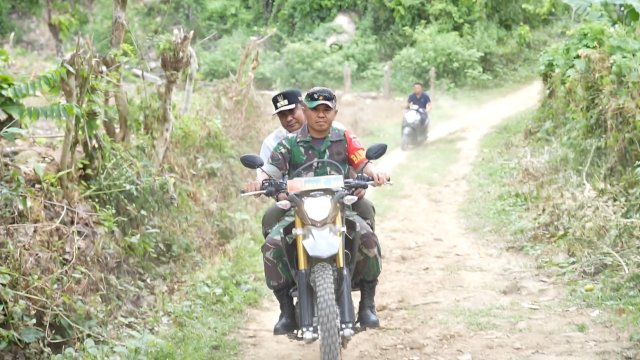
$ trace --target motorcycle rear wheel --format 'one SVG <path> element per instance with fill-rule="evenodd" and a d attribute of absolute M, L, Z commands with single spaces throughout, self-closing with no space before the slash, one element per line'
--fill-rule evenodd
<path fill-rule="evenodd" d="M 337 360 L 342 359 L 341 354 L 341 340 L 339 330 L 339 315 L 335 293 L 334 272 L 330 264 L 324 263 L 320 263 L 313 268 L 314 288 L 316 293 L 318 326 L 320 345 L 320 355 L 322 360 Z"/>

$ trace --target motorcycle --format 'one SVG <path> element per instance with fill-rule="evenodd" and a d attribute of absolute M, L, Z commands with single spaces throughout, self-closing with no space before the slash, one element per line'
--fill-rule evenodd
<path fill-rule="evenodd" d="M 361 173 L 354 179 L 346 179 L 339 164 L 331 160 L 321 159 L 304 165 L 289 179 L 282 179 L 279 171 L 270 165 L 265 165 L 259 156 L 250 154 L 240 157 L 243 166 L 252 169 L 261 169 L 270 177 L 263 181 L 260 192 L 244 192 L 241 196 L 262 195 L 276 198 L 278 193 L 288 191 L 287 200 L 277 201 L 277 206 L 286 210 L 293 208 L 295 215 L 293 224 L 282 231 L 286 236 L 285 251 L 290 270 L 294 277 L 296 285 L 291 291 L 295 306 L 298 329 L 290 335 L 291 338 L 309 343 L 319 340 L 321 359 L 326 360 L 341 359 L 342 350 L 360 328 L 357 324 L 351 292 L 358 284 L 352 284 L 357 248 L 357 225 L 345 215 L 351 206 L 359 199 L 350 192 L 373 185 L 372 179 Z M 338 175 L 310 177 L 295 177 L 297 173 L 304 174 L 304 170 L 312 169 L 324 163 L 337 168 Z M 368 149 L 365 156 L 370 161 L 382 157 L 388 148 L 385 144 L 375 144 Z"/>
<path fill-rule="evenodd" d="M 421 145 L 428 139 L 428 131 L 430 119 L 428 114 L 425 110 L 421 109 L 416 105 L 412 104 L 404 113 L 401 132 L 402 139 L 401 140 L 401 149 L 406 150 L 413 145 Z"/>

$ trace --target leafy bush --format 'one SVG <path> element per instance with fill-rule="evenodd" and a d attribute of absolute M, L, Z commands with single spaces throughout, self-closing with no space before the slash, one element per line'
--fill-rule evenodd
<path fill-rule="evenodd" d="M 214 47 L 199 52 L 199 62 L 202 69 L 201 73 L 203 77 L 210 80 L 226 78 L 236 73 L 241 55 L 244 49 L 248 45 L 249 36 L 245 33 L 241 31 L 237 31 L 229 35 L 224 36 L 216 42 Z"/>
<path fill-rule="evenodd" d="M 482 52 L 467 44 L 457 32 L 441 33 L 434 26 L 417 30 L 414 35 L 416 43 L 414 47 L 402 49 L 393 59 L 393 76 L 394 84 L 398 88 L 414 81 L 427 81 L 430 68 L 435 68 L 438 77 L 448 79 L 457 84 L 466 84 L 473 80 L 486 77 L 480 63 Z"/>
<path fill-rule="evenodd" d="M 268 54 L 263 60 L 265 64 L 259 68 L 256 77 L 257 84 L 269 85 L 275 88 L 286 87 L 297 87 L 304 89 L 319 85 L 334 87 L 342 82 L 343 74 L 344 58 L 340 51 L 335 51 L 328 47 L 323 42 L 309 40 L 301 42 L 293 42 L 286 45 L 282 50 Z"/>
<path fill-rule="evenodd" d="M 627 315 L 628 322 L 636 326 L 640 321 L 637 305 L 640 301 L 640 297 L 637 291 L 638 255 L 640 232 L 640 179 L 637 168 L 640 161 L 640 107 L 640 41 L 637 36 L 637 22 L 640 5 L 632 6 L 632 2 L 612 1 L 585 7 L 583 1 L 567 1 L 582 20 L 566 39 L 553 46 L 542 55 L 540 71 L 546 88 L 542 106 L 528 130 L 540 147 L 529 162 L 540 164 L 537 169 L 528 168 L 524 173 L 530 178 L 526 192 L 531 196 L 529 206 L 536 222 L 530 240 L 560 245 L 574 262 L 570 267 L 578 276 L 593 278 L 600 285 L 594 293 L 582 295 L 585 299 L 597 305 L 604 304 L 615 307 L 617 313 Z"/>
<path fill-rule="evenodd" d="M 634 35 L 634 30 L 624 27 L 612 27 L 608 22 L 591 22 L 581 26 L 574 31 L 570 40 L 554 47 L 544 54 L 541 61 L 542 75 L 549 93 L 544 103 L 544 110 L 540 118 L 540 125 L 545 131 L 557 135 L 570 146 L 583 149 L 591 145 L 588 140 L 598 141 L 597 147 L 603 150 L 599 157 L 606 165 L 604 175 L 620 175 L 633 171 L 633 167 L 640 158 L 640 150 L 636 145 L 640 139 L 640 132 L 636 124 L 640 116 L 637 106 L 640 96 L 637 91 L 640 84 L 640 42 Z"/>
<path fill-rule="evenodd" d="M 153 162 L 143 159 L 150 158 L 144 149 L 148 147 L 143 141 L 136 147 L 128 149 L 117 143 L 104 140 L 105 156 L 102 167 L 88 184 L 89 190 L 85 192 L 84 197 L 93 200 L 102 212 L 112 213 L 124 240 L 123 247 L 129 249 L 131 253 L 141 257 L 148 255 L 155 256 L 163 254 L 159 246 L 164 246 L 158 242 L 162 225 L 160 215 L 173 206 L 172 195 L 175 197 L 172 178 L 156 174 Z M 172 252 L 170 248 L 165 249 L 168 253 Z"/>

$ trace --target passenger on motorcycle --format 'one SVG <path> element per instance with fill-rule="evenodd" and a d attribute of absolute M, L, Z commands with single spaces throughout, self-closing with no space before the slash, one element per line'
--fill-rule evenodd
<path fill-rule="evenodd" d="M 430 97 L 423 91 L 423 86 L 421 82 L 417 82 L 413 84 L 414 92 L 408 97 L 408 101 L 407 108 L 410 108 L 412 104 L 418 106 L 418 110 L 421 114 L 420 124 L 423 125 L 425 124 L 427 117 L 427 112 L 431 111 L 432 105 Z"/>
<path fill-rule="evenodd" d="M 304 106 L 301 92 L 296 89 L 289 89 L 276 94 L 272 97 L 272 101 L 274 108 L 274 115 L 278 116 L 281 126 L 268 135 L 263 141 L 260 152 L 260 156 L 266 164 L 269 158 L 275 146 L 290 133 L 299 130 L 306 121 L 304 116 L 303 107 Z M 366 190 L 360 188 L 354 195 L 358 196 L 359 200 L 352 205 L 352 209 L 369 224 L 371 228 L 375 231 L 375 209 L 372 203 L 364 197 Z M 286 211 L 272 204 L 265 213 L 262 219 L 262 230 L 265 237 L 284 215 Z M 246 187 L 246 191 L 251 192 L 258 191 L 265 176 L 261 170 L 258 170 L 258 176 L 257 180 Z M 341 129 L 345 129 L 342 124 L 335 122 L 334 126 Z"/>
<path fill-rule="evenodd" d="M 376 170 L 372 163 L 368 163 L 364 155 L 364 149 L 355 135 L 346 130 L 339 129 L 332 125 L 337 114 L 335 93 L 327 88 L 316 87 L 310 90 L 305 96 L 303 109 L 307 122 L 298 132 L 290 134 L 277 145 L 271 154 L 269 163 L 279 169 L 283 175 L 292 178 L 300 167 L 317 159 L 331 159 L 342 167 L 343 173 L 347 173 L 349 167 L 357 171 L 361 170 L 373 179 L 376 185 L 384 185 L 387 175 Z M 294 284 L 293 277 L 287 265 L 284 246 L 286 240 L 282 238 L 282 230 L 294 221 L 291 209 L 285 216 L 269 233 L 262 248 L 265 272 L 268 287 L 273 290 L 280 304 L 281 313 L 280 318 L 274 329 L 274 334 L 284 334 L 296 329 L 295 309 L 290 291 Z M 354 219 L 360 232 L 360 242 L 355 259 L 354 284 L 361 288 L 361 300 L 358 313 L 358 320 L 363 327 L 379 327 L 379 320 L 376 315 L 374 298 L 377 281 L 381 268 L 380 249 L 377 237 L 366 222 L 356 215 Z M 301 176 L 323 176 L 331 172 L 327 166 L 320 166 Z"/>

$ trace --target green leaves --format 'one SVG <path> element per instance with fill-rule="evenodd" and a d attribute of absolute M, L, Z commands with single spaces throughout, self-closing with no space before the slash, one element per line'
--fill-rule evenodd
<path fill-rule="evenodd" d="M 34 327 L 27 327 L 23 329 L 18 333 L 18 338 L 25 343 L 29 344 L 35 342 L 44 336 L 44 332 L 38 328 Z"/>
<path fill-rule="evenodd" d="M 7 127 L 7 128 L 0 130 L 0 137 L 12 142 L 16 140 L 17 135 L 23 135 L 27 132 L 25 130 L 20 128 L 14 127 Z"/>
<path fill-rule="evenodd" d="M 581 16 L 588 17 L 599 16 L 603 15 L 608 16 L 613 22 L 620 22 L 635 23 L 639 20 L 640 8 L 640 0 L 562 0 L 562 2 L 568 5 L 572 8 L 574 14 Z"/>
<path fill-rule="evenodd" d="M 3 89 L 1 93 L 5 96 L 17 100 L 32 96 L 37 96 L 39 92 L 51 91 L 55 91 L 59 88 L 61 80 L 66 79 L 66 69 L 62 67 L 59 67 L 35 79 L 25 83 L 15 84 L 7 89 Z"/>

